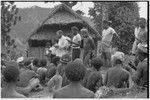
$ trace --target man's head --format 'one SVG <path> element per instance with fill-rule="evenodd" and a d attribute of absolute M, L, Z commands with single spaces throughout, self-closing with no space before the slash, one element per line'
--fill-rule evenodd
<path fill-rule="evenodd" d="M 109 27 L 110 22 L 106 20 L 104 20 L 103 23 L 103 28 L 106 29 Z"/>
<path fill-rule="evenodd" d="M 40 62 L 40 67 L 46 67 L 47 65 L 47 60 L 45 59 L 41 59 Z"/>
<path fill-rule="evenodd" d="M 99 70 L 103 65 L 103 63 L 100 57 L 95 57 L 97 58 L 93 58 L 91 62 L 91 66 L 97 70 L 98 72 Z"/>
<path fill-rule="evenodd" d="M 146 26 L 146 19 L 144 18 L 140 18 L 139 21 L 139 25 L 141 28 L 145 28 Z"/>
<path fill-rule="evenodd" d="M 56 66 L 60 63 L 60 57 L 56 56 L 52 59 L 52 63 Z"/>
<path fill-rule="evenodd" d="M 82 28 L 84 29 L 81 29 L 81 35 L 85 38 L 87 38 L 89 35 L 88 30 L 86 28 Z"/>
<path fill-rule="evenodd" d="M 62 37 L 63 33 L 63 32 L 64 31 L 60 30 L 56 32 L 56 36 L 58 40 L 59 39 Z"/>
<path fill-rule="evenodd" d="M 138 59 L 141 61 L 142 61 L 146 58 L 148 57 L 147 51 L 147 47 L 145 47 L 141 44 L 138 44 L 137 55 Z"/>
<path fill-rule="evenodd" d="M 72 35 L 76 35 L 79 31 L 79 30 L 76 26 L 72 26 L 74 27 L 71 27 L 71 32 L 74 34 Z"/>
<path fill-rule="evenodd" d="M 37 58 L 36 57 L 33 61 L 33 66 L 38 67 L 39 65 L 39 59 Z"/>
<path fill-rule="evenodd" d="M 62 56 L 60 60 L 60 61 L 62 64 L 66 64 L 70 62 L 71 60 L 71 56 L 68 54 L 66 54 Z"/>
<path fill-rule="evenodd" d="M 79 82 L 83 80 L 84 76 L 85 76 L 86 70 L 83 64 L 75 62 L 72 62 L 68 64 L 67 65 L 65 69 L 65 74 L 68 80 L 72 82 Z"/>
<path fill-rule="evenodd" d="M 119 64 L 121 64 L 122 65 L 124 61 L 124 53 L 118 52 L 116 52 L 113 56 L 112 54 L 111 61 L 113 66 L 115 66 Z"/>
<path fill-rule="evenodd" d="M 11 63 L 5 66 L 7 66 L 5 70 L 3 71 L 4 81 L 6 81 L 8 83 L 16 83 L 18 81 L 20 72 L 19 73 L 19 69 L 16 62 L 16 64 L 13 62 L 9 62 Z"/>
<path fill-rule="evenodd" d="M 31 64 L 31 60 L 28 59 L 24 61 L 24 67 L 28 68 L 32 67 L 30 66 Z"/>

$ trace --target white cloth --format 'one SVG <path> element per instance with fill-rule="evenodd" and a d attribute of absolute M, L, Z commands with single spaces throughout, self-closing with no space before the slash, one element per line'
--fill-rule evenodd
<path fill-rule="evenodd" d="M 23 61 L 24 59 L 24 57 L 21 57 L 17 59 L 17 63 L 19 63 Z"/>
<path fill-rule="evenodd" d="M 62 35 L 63 36 L 59 39 L 58 44 L 59 48 L 63 48 L 68 46 L 68 42 L 66 37 Z"/>
<path fill-rule="evenodd" d="M 78 32 L 78 34 L 74 36 L 72 42 L 73 40 L 73 42 L 78 44 L 79 41 L 81 41 L 81 36 Z M 75 46 L 75 44 L 72 45 Z"/>
<path fill-rule="evenodd" d="M 61 56 L 67 53 L 67 50 L 63 49 L 66 47 L 66 48 L 70 46 L 70 44 L 67 40 L 67 39 L 70 40 L 72 40 L 68 37 L 63 36 L 59 39 L 58 44 L 55 44 L 55 46 L 53 46 L 49 49 L 53 52 L 51 53 L 54 54 L 59 57 L 63 57 Z M 56 46 L 60 47 L 58 48 L 54 47 Z"/>
<path fill-rule="evenodd" d="M 111 42 L 113 37 L 113 34 L 116 33 L 114 29 L 110 27 L 108 29 L 104 29 L 102 32 L 102 41 L 107 41 Z"/>

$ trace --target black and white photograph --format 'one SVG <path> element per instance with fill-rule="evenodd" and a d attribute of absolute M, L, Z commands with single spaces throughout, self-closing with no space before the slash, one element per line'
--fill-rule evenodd
<path fill-rule="evenodd" d="M 30 0 L 10 1 L 2 0 L 1 3 L 1 58 L 1 98 L 39 98 L 54 99 L 67 98 L 71 99 L 74 98 L 79 99 L 83 98 L 88 99 L 101 98 L 105 99 L 121 98 L 131 99 L 140 98 L 149 98 L 149 0 L 133 1 L 106 0 L 92 1 L 51 1 L 53 0 L 43 1 Z"/>

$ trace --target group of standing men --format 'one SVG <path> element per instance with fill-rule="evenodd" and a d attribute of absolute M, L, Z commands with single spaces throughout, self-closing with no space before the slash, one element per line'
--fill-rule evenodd
<path fill-rule="evenodd" d="M 71 54 L 72 58 L 72 62 L 73 61 L 77 58 L 81 58 L 82 57 L 85 64 L 87 65 L 89 61 L 90 57 L 91 58 L 94 48 L 95 50 L 95 45 L 93 40 L 91 36 L 89 34 L 88 30 L 85 28 L 84 28 L 79 31 L 79 30 L 76 26 L 72 26 L 74 27 L 71 27 L 72 39 L 67 36 L 64 35 L 62 30 L 57 31 L 56 34 L 56 38 L 58 39 L 58 43 L 57 41 L 53 46 L 49 48 L 49 50 L 51 54 L 52 55 L 59 56 L 57 57 L 62 57 L 63 55 L 68 53 Z"/>

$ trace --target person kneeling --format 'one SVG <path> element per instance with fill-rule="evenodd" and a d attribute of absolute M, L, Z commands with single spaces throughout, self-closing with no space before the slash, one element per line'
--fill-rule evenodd
<path fill-rule="evenodd" d="M 67 78 L 70 82 L 70 84 L 55 92 L 53 98 L 94 98 L 94 93 L 91 91 L 85 88 L 81 85 L 81 81 L 82 81 L 85 75 L 85 72 L 86 70 L 83 64 L 75 62 L 72 62 L 68 64 L 65 69 L 65 74 Z"/>

